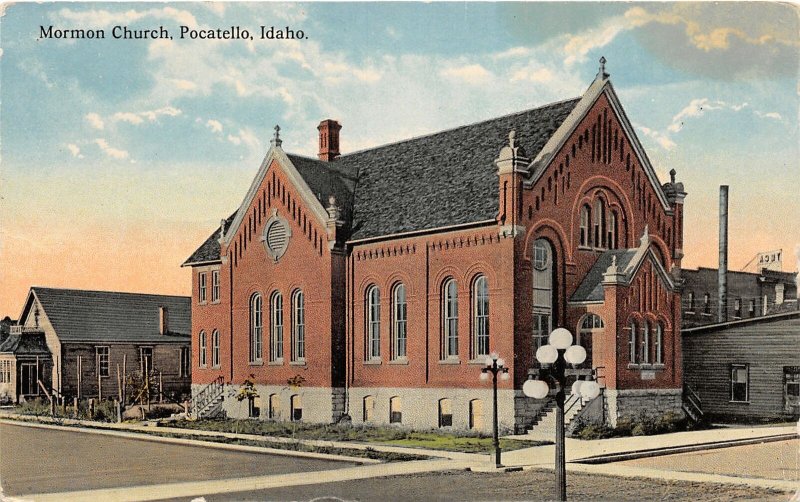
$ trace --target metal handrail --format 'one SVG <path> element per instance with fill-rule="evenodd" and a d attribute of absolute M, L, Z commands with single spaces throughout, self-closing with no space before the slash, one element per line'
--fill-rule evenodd
<path fill-rule="evenodd" d="M 222 376 L 219 376 L 196 394 L 192 400 L 192 408 L 194 413 L 196 414 L 204 410 L 213 400 L 224 392 L 224 380 Z"/>

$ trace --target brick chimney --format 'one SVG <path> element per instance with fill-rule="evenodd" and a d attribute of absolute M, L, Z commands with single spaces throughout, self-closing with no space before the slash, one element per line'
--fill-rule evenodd
<path fill-rule="evenodd" d="M 159 335 L 165 335 L 169 333 L 168 316 L 168 310 L 166 306 L 159 306 Z"/>
<path fill-rule="evenodd" d="M 341 126 L 337 121 L 330 119 L 326 119 L 321 122 L 318 127 L 319 133 L 319 151 L 318 155 L 319 159 L 328 162 L 333 160 L 340 155 L 339 146 L 339 133 Z"/>

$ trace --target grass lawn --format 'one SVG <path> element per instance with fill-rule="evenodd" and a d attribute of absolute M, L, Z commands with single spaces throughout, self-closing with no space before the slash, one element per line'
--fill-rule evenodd
<path fill-rule="evenodd" d="M 246 420 L 226 419 L 224 420 L 186 420 L 163 423 L 165 427 L 170 427 L 294 438 L 299 439 L 341 441 L 350 441 L 432 449 L 470 453 L 489 453 L 493 451 L 492 438 L 475 434 L 438 431 L 417 432 L 396 427 L 335 424 L 316 424 L 275 422 L 256 420 Z M 501 439 L 501 449 L 508 451 L 547 443 L 532 441 L 524 441 Z"/>

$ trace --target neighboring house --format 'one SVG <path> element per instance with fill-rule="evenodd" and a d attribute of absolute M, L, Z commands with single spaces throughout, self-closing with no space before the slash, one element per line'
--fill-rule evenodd
<path fill-rule="evenodd" d="M 0 343 L 0 402 L 18 402 L 22 399 L 40 395 L 43 389 L 50 389 L 53 364 L 51 354 L 46 344 L 44 333 L 38 330 L 23 330 L 21 326 L 11 326 L 10 332 Z"/>
<path fill-rule="evenodd" d="M 55 389 L 57 395 L 67 397 L 112 397 L 118 394 L 117 370 L 130 376 L 151 373 L 156 381 L 160 380 L 164 396 L 179 399 L 189 394 L 191 377 L 190 348 L 191 309 L 189 297 L 31 287 L 20 316 L 19 326 L 11 326 L 11 335 L 0 347 L 0 359 L 9 360 L 12 353 L 19 359 L 25 354 L 29 359 L 34 354 L 41 364 L 27 377 L 30 384 L 20 381 L 15 399 L 22 395 L 26 397 L 39 395 L 42 389 L 34 382 L 41 379 L 48 389 Z M 47 356 L 41 352 L 40 338 L 46 342 Z"/>
<path fill-rule="evenodd" d="M 795 311 L 750 319 L 731 321 L 687 329 L 683 331 L 684 374 L 686 383 L 699 395 L 703 412 L 714 420 L 726 421 L 735 420 L 754 421 L 762 419 L 800 419 L 800 311 Z"/>
<path fill-rule="evenodd" d="M 782 272 L 763 268 L 760 273 L 733 271 L 727 272 L 727 320 L 745 319 L 798 309 L 797 294 L 797 272 Z M 682 290 L 682 315 L 684 328 L 702 325 L 719 323 L 718 269 L 701 267 L 696 270 L 685 269 L 680 272 L 684 283 Z"/>
<path fill-rule="evenodd" d="M 488 353 L 496 352 L 508 362 L 511 379 L 499 383 L 499 414 L 502 427 L 522 429 L 531 425 L 543 405 L 522 395 L 522 385 L 539 366 L 533 355 L 554 327 L 568 327 L 591 355 L 584 367 L 599 372 L 612 425 L 622 415 L 681 412 L 680 296 L 673 273 L 681 268 L 684 186 L 673 179 L 662 185 L 639 142 L 603 66 L 583 96 L 481 122 L 349 154 L 339 154 L 340 125 L 332 119 L 320 122 L 318 160 L 284 152 L 278 132 L 239 208 L 183 264 L 192 267 L 193 393 L 208 396 L 208 386 L 228 382 L 234 389 L 252 374 L 260 397 L 252 406 L 242 406 L 219 389 L 226 413 L 329 423 L 347 415 L 356 423 L 398 423 L 412 427 L 491 428 L 492 392 L 478 377 Z"/>

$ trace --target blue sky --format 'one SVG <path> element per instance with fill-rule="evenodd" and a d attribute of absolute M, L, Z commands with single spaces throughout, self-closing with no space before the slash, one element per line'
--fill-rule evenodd
<path fill-rule="evenodd" d="M 312 3 L 308 4 L 206 3 L 26 3 L 7 5 L 0 23 L 0 265 L 7 288 L 0 296 L 0 312 L 15 313 L 30 284 L 189 294 L 188 274 L 177 266 L 240 202 L 268 146 L 274 124 L 281 124 L 285 150 L 314 155 L 317 123 L 328 116 L 342 122 L 342 150 L 348 152 L 581 95 L 594 77 L 601 54 L 631 121 L 662 179 L 672 167 L 687 187 L 685 266 L 716 266 L 716 196 L 720 183 L 731 185 L 731 262 L 735 269 L 760 250 L 783 248 L 788 258 L 800 251 L 798 84 L 800 24 L 797 7 L 775 3 Z M 257 35 L 260 25 L 303 29 L 306 40 L 189 41 L 177 38 L 179 25 L 202 29 L 242 26 Z M 106 29 L 107 40 L 39 40 L 39 26 Z M 109 35 L 115 24 L 134 28 L 168 28 L 175 40 L 113 40 Z M 792 257 L 784 269 L 798 269 Z"/>

